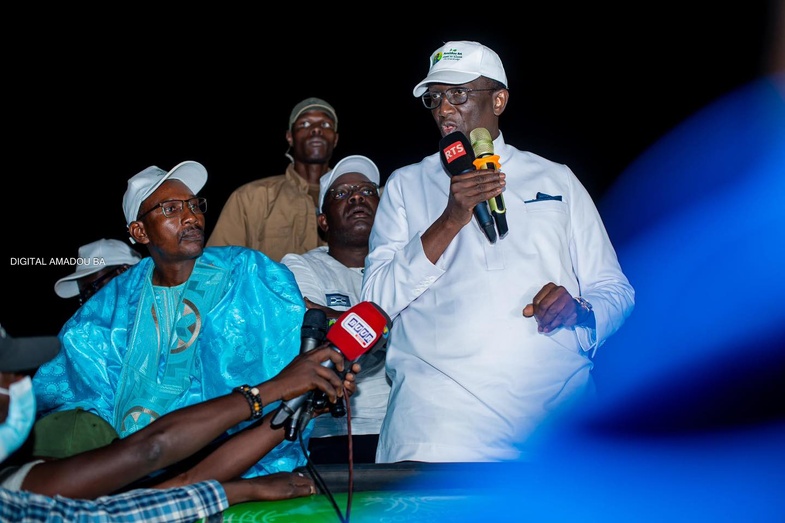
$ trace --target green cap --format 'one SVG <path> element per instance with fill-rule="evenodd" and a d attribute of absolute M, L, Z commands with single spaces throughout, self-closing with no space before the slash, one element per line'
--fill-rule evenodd
<path fill-rule="evenodd" d="M 77 408 L 72 410 L 60 411 L 49 414 L 36 422 L 33 428 L 34 439 L 33 456 L 40 457 L 63 458 L 107 445 L 119 437 L 114 428 L 107 422 L 98 416 L 81 408 Z"/>
<path fill-rule="evenodd" d="M 335 109 L 327 102 L 319 98 L 312 97 L 304 100 L 297 104 L 293 109 L 290 115 L 289 122 L 289 129 L 291 130 L 295 122 L 303 113 L 316 110 L 321 111 L 328 115 L 329 118 L 333 120 L 335 130 L 337 131 L 337 127 L 338 121 Z"/>

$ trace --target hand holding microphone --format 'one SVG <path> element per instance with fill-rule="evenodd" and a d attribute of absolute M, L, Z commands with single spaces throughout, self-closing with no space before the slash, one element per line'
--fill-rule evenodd
<path fill-rule="evenodd" d="M 378 343 L 386 343 L 391 323 L 389 316 L 374 302 L 361 302 L 342 314 L 328 331 L 326 338 L 329 343 L 325 348 L 320 348 L 312 353 L 328 349 L 333 352 L 331 357 L 320 364 L 326 369 L 330 369 L 336 379 L 342 380 L 344 376 L 335 372 L 335 357 L 344 362 L 344 369 L 348 369 L 352 363 Z M 313 415 L 313 409 L 307 405 L 319 401 L 319 395 L 306 392 L 295 398 L 282 402 L 271 421 L 273 428 L 281 427 L 289 418 L 294 417 L 299 426 L 292 430 L 295 436 L 297 431 L 306 425 Z M 308 412 L 297 412 L 305 404 Z M 319 387 L 321 391 L 328 392 L 325 388 Z"/>
<path fill-rule="evenodd" d="M 451 176 L 456 176 L 477 170 L 475 164 L 475 154 L 467 137 L 460 131 L 455 131 L 440 139 L 440 153 L 442 164 Z M 494 220 L 490 213 L 487 201 L 480 201 L 475 205 L 473 213 L 481 229 L 491 244 L 495 243 L 497 236 L 494 226 Z"/>
<path fill-rule="evenodd" d="M 485 128 L 476 128 L 470 132 L 471 145 L 475 154 L 476 158 L 473 162 L 474 166 L 478 169 L 490 169 L 498 171 L 501 167 L 499 160 L 499 156 L 494 154 L 493 140 L 489 131 Z M 500 238 L 504 238 L 508 232 L 508 228 L 506 216 L 506 208 L 502 193 L 488 201 L 498 232 Z"/>
<path fill-rule="evenodd" d="M 328 372 L 318 369 L 327 368 L 332 369 L 336 363 L 332 360 L 344 361 L 333 354 L 327 353 L 332 359 L 318 359 L 320 366 L 314 369 L 312 361 L 319 358 L 318 349 L 323 345 L 326 338 L 327 324 L 326 314 L 321 309 L 308 309 L 304 316 L 301 331 L 301 340 L 300 355 L 292 361 L 289 365 L 270 381 L 284 387 L 282 394 L 283 398 L 297 396 L 282 403 L 272 421 L 273 426 L 280 426 L 291 417 L 295 416 L 316 389 L 325 390 L 326 384 L 318 384 L 320 379 L 327 379 L 335 390 L 340 389 L 343 383 L 336 383 L 334 371 Z M 295 392 L 290 389 L 296 387 Z"/>
<path fill-rule="evenodd" d="M 364 355 L 380 344 L 382 346 L 386 343 L 389 333 L 391 322 L 387 315 L 379 306 L 372 302 L 361 302 L 342 314 L 327 332 L 327 339 L 333 348 L 346 355 L 347 360 L 357 361 Z M 337 403 L 330 405 L 330 412 L 333 417 L 342 417 L 346 415 L 345 402 L 347 398 L 339 398 Z M 327 400 L 323 392 L 315 392 L 311 406 L 312 410 L 319 411 L 327 406 Z"/>

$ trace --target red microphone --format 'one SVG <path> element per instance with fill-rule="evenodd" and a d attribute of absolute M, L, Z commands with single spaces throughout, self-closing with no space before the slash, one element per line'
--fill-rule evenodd
<path fill-rule="evenodd" d="M 328 331 L 326 337 L 332 348 L 343 355 L 347 361 L 345 365 L 345 370 L 361 356 L 373 348 L 378 343 L 385 344 L 390 334 L 391 320 L 384 310 L 373 302 L 366 301 L 357 304 L 342 314 Z M 271 421 L 271 425 L 276 428 L 284 424 L 308 398 L 311 393 L 307 393 L 298 397 L 281 403 L 275 415 Z M 329 359 L 321 364 L 329 369 L 334 367 L 333 361 Z M 333 410 L 333 416 L 338 417 L 344 414 L 337 413 Z M 304 423 L 309 420 L 311 416 L 306 416 Z"/>
<path fill-rule="evenodd" d="M 342 353 L 348 361 L 353 362 L 370 350 L 379 342 L 386 343 L 389 336 L 391 321 L 384 310 L 373 302 L 366 301 L 359 303 L 343 313 L 328 331 L 326 337 L 336 350 Z"/>

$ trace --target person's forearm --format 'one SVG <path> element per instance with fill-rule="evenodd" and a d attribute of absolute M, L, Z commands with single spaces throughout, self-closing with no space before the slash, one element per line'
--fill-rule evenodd
<path fill-rule="evenodd" d="M 316 494 L 316 487 L 312 479 L 301 473 L 285 472 L 279 472 L 247 479 L 234 480 L 222 483 L 227 500 L 230 505 L 251 501 L 269 501 L 296 498 Z"/>
<path fill-rule="evenodd" d="M 424 253 L 431 263 L 435 264 L 461 229 L 463 227 L 448 219 L 445 215 L 442 215 L 424 232 L 421 238 Z"/>
<path fill-rule="evenodd" d="M 242 475 L 276 446 L 284 440 L 284 428 L 273 429 L 269 423 L 273 413 L 269 413 L 258 424 L 234 435 L 219 447 L 190 469 L 162 483 L 154 485 L 155 488 L 164 488 L 188 484 L 210 479 L 215 479 L 219 481 L 229 481 Z"/>
<path fill-rule="evenodd" d="M 224 481 L 222 483 L 225 493 L 230 506 L 241 503 L 259 500 L 255 494 L 256 486 L 245 480 Z"/>
<path fill-rule="evenodd" d="M 22 484 L 22 489 L 46 495 L 60 495 L 77 498 L 92 499 L 112 492 L 155 471 L 177 462 L 197 452 L 230 428 L 247 419 L 250 412 L 248 403 L 243 395 L 234 393 L 196 405 L 177 410 L 163 416 L 150 425 L 137 432 L 103 447 L 62 459 L 41 463 L 31 469 Z"/>

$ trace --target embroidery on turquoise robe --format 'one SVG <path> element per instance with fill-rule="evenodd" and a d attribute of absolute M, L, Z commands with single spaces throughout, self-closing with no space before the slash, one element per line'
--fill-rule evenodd
<path fill-rule="evenodd" d="M 121 438 L 135 432 L 171 410 L 173 405 L 191 387 L 191 376 L 200 377 L 201 370 L 193 367 L 197 355 L 194 349 L 202 326 L 202 311 L 209 311 L 222 296 L 228 279 L 226 270 L 197 262 L 189 279 L 182 285 L 169 288 L 152 286 L 152 266 L 144 285 L 136 322 L 130 337 L 129 349 L 124 358 L 118 394 L 116 398 L 115 423 Z"/>

